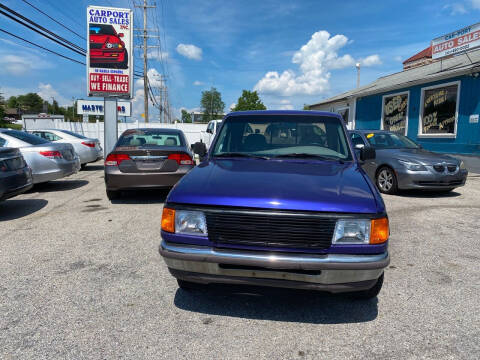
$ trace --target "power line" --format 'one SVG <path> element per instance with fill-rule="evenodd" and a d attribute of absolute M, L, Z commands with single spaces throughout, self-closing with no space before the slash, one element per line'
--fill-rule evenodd
<path fill-rule="evenodd" d="M 69 41 L 55 33 L 47 29 L 31 20 L 11 9 L 2 4 L 0 4 L 0 8 L 1 8 L 7 11 L 21 19 L 26 22 L 47 33 L 61 41 L 62 41 L 72 47 L 78 49 L 76 50 L 85 51 L 81 47 Z M 18 20 L 13 18 L 15 21 L 19 22 Z"/>
<path fill-rule="evenodd" d="M 64 47 L 81 55 L 85 55 L 85 52 L 82 52 L 75 49 L 48 35 L 43 33 L 42 32 L 27 24 L 26 24 L 10 15 L 1 10 L 0 9 L 0 14 L 2 14 L 7 17 L 24 26 L 53 41 Z"/>
<path fill-rule="evenodd" d="M 16 38 L 35 46 L 49 52 L 61 57 L 67 59 L 71 61 L 82 65 L 86 65 L 85 63 L 69 57 L 39 45 L 32 42 L 14 34 L 2 29 L 0 29 L 0 31 L 9 35 Z"/>
<path fill-rule="evenodd" d="M 25 0 L 21 0 L 39 12 L 46 16 L 50 19 L 64 28 L 77 36 L 84 40 L 86 40 L 86 38 L 69 28 L 64 25 L 56 20 L 46 13 L 32 4 Z"/>

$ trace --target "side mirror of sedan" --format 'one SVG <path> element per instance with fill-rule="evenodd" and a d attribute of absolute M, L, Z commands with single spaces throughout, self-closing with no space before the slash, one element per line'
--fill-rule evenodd
<path fill-rule="evenodd" d="M 360 160 L 362 161 L 371 160 L 376 158 L 376 152 L 374 148 L 369 146 L 364 146 L 364 147 L 360 149 Z"/>

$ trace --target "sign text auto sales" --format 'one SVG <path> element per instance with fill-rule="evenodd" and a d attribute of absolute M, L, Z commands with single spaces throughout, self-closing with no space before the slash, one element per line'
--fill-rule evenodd
<path fill-rule="evenodd" d="M 437 38 L 432 41 L 432 58 L 434 59 L 463 52 L 474 48 L 480 46 L 480 23 L 458 30 L 454 32 Z"/>

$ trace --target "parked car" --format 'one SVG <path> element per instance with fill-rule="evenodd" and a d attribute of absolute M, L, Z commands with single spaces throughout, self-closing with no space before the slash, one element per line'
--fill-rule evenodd
<path fill-rule="evenodd" d="M 102 158 L 103 158 L 103 150 L 98 139 L 92 138 L 88 138 L 82 135 L 67 130 L 53 129 L 38 129 L 34 130 L 28 130 L 29 133 L 39 136 L 48 141 L 62 143 L 71 143 L 80 159 L 81 167 L 83 170 L 88 163 L 94 162 Z"/>
<path fill-rule="evenodd" d="M 206 145 L 207 149 L 210 147 L 212 143 L 215 136 L 220 128 L 222 121 L 221 119 L 217 120 L 211 120 L 207 125 L 207 127 L 204 135 L 202 141 Z"/>
<path fill-rule="evenodd" d="M 112 200 L 120 196 L 122 190 L 127 190 L 153 188 L 171 188 L 189 171 L 194 167 L 193 157 L 184 134 L 181 130 L 169 129 L 140 128 L 127 130 L 121 135 L 113 150 L 105 159 L 105 178 L 107 197 Z"/>
<path fill-rule="evenodd" d="M 18 148 L 23 156 L 28 166 L 32 169 L 33 183 L 35 184 L 45 182 L 62 178 L 75 173 L 80 169 L 80 161 L 71 144 L 63 143 L 53 143 L 26 132 L 16 130 L 0 129 L 0 147 L 11 147 Z"/>
<path fill-rule="evenodd" d="M 229 283 L 323 290 L 335 293 L 354 292 L 361 298 L 375 297 L 382 287 L 384 269 L 389 263 L 388 244 L 389 230 L 388 219 L 384 203 L 378 191 L 358 162 L 375 158 L 375 151 L 368 146 L 361 149 L 357 157 L 349 140 L 342 118 L 337 114 L 313 111 L 249 111 L 229 113 L 205 160 L 186 175 L 170 192 L 164 206 L 161 223 L 161 244 L 159 250 L 171 274 L 177 278 L 180 287 L 187 289 L 198 283 Z"/>
<path fill-rule="evenodd" d="M 124 33 L 117 33 L 114 27 L 109 24 L 90 24 L 89 27 L 90 67 L 107 66 L 111 66 L 117 68 L 124 69 L 128 69 L 128 56 L 125 44 L 122 40 Z"/>
<path fill-rule="evenodd" d="M 15 196 L 29 190 L 33 185 L 31 170 L 26 163 L 19 150 L 14 148 L 6 148 L 0 147 L 0 201 L 2 201 Z"/>
<path fill-rule="evenodd" d="M 357 130 L 349 132 L 355 148 L 361 148 L 368 145 L 376 149 L 376 158 L 365 162 L 362 166 L 381 192 L 388 194 L 394 194 L 400 189 L 427 189 L 447 192 L 465 184 L 468 173 L 463 162 L 451 156 L 427 151 L 408 137 L 387 131 Z"/>

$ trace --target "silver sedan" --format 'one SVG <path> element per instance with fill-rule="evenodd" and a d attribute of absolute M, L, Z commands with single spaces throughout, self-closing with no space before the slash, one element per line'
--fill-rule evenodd
<path fill-rule="evenodd" d="M 33 181 L 34 184 L 45 182 L 62 178 L 75 173 L 80 169 L 80 160 L 71 144 L 61 143 L 53 143 L 45 140 L 37 136 L 21 131 L 4 129 L 0 129 L 0 147 L 8 147 L 19 148 L 28 166 L 32 169 Z"/>
<path fill-rule="evenodd" d="M 463 162 L 451 156 L 432 152 L 425 150 L 421 146 L 405 136 L 386 131 L 373 130 L 355 130 L 350 132 L 352 142 L 356 149 L 366 146 L 372 146 L 376 151 L 376 158 L 372 160 L 367 160 L 362 166 L 365 171 L 376 184 L 380 191 L 387 194 L 394 194 L 399 189 L 427 189 L 447 192 L 464 185 L 468 173 Z"/>
<path fill-rule="evenodd" d="M 88 138 L 82 135 L 67 130 L 53 129 L 37 129 L 33 130 L 28 130 L 28 132 L 41 137 L 46 140 L 58 143 L 71 143 L 80 159 L 82 169 L 89 163 L 94 162 L 102 158 L 103 158 L 103 151 L 99 140 L 94 138 Z"/>

